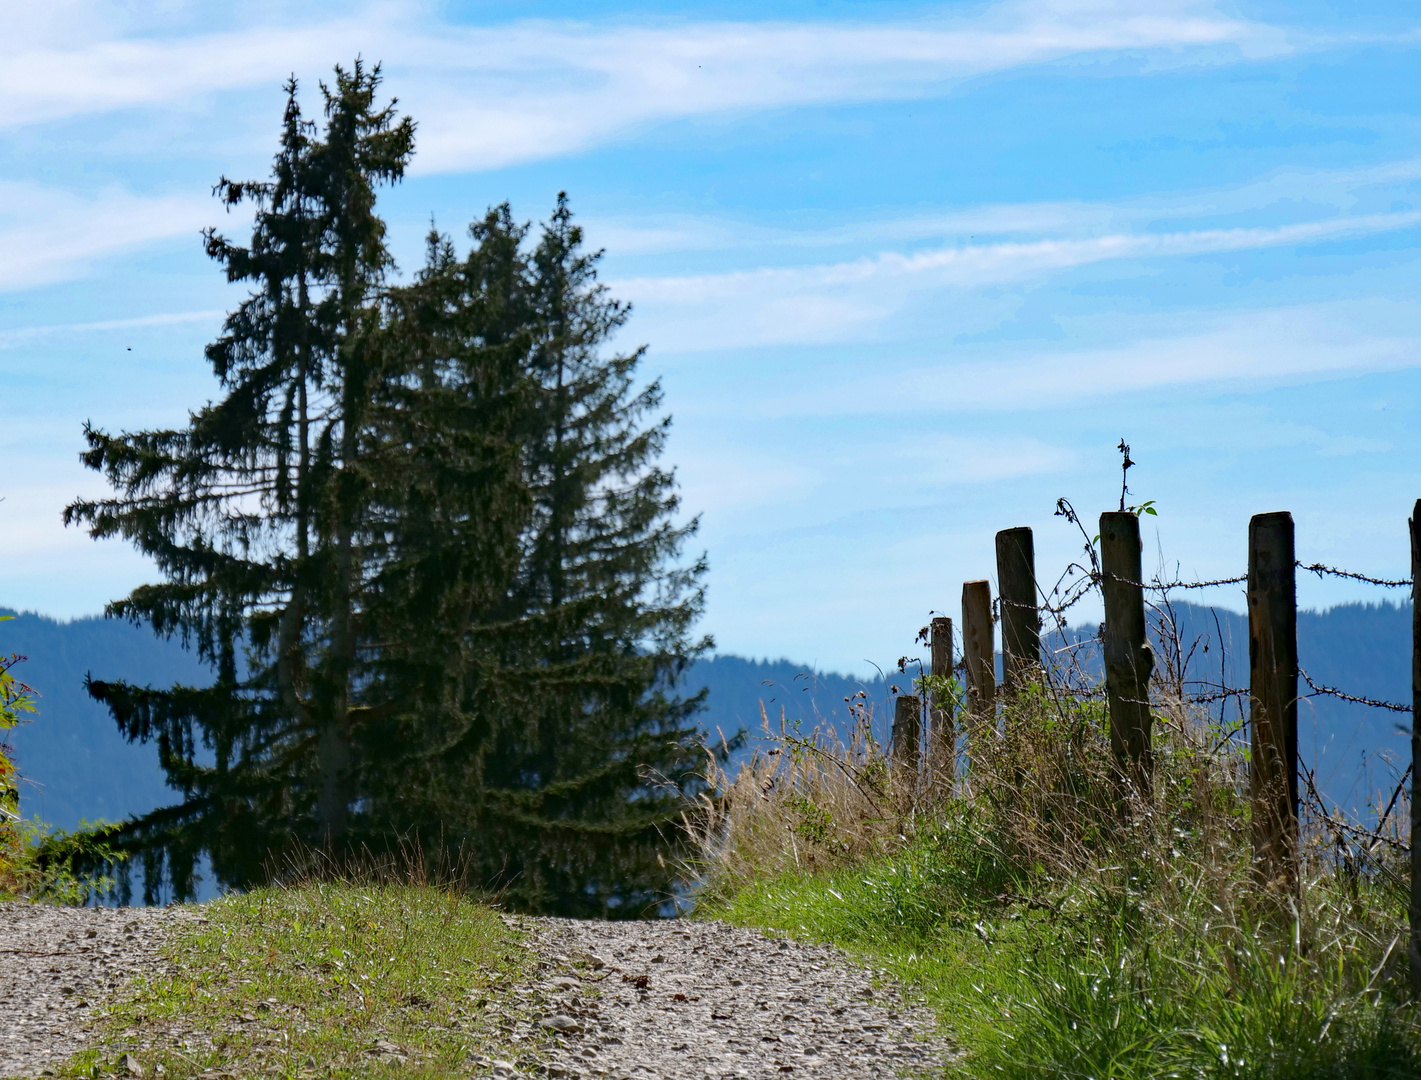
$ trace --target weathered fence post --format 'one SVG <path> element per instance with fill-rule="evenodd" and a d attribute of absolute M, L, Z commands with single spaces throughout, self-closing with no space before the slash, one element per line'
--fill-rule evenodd
<path fill-rule="evenodd" d="M 1421 782 L 1417 782 L 1421 774 L 1421 500 L 1417 500 L 1409 524 L 1411 547 L 1411 567 L 1413 610 L 1413 696 L 1411 732 L 1412 763 L 1410 809 L 1410 849 L 1411 871 L 1409 917 L 1409 967 L 1413 993 L 1421 997 L 1421 797 Z"/>
<path fill-rule="evenodd" d="M 1294 525 L 1289 512 L 1257 514 L 1250 521 L 1247 595 L 1250 633 L 1250 697 L 1252 825 L 1257 873 L 1265 883 L 1283 879 L 1291 890 L 1296 884 L 1298 824 L 1296 599 Z"/>
<path fill-rule="evenodd" d="M 984 579 L 964 583 L 962 591 L 962 617 L 967 696 L 967 743 L 969 764 L 983 726 L 991 727 L 995 717 L 996 671 L 990 584 Z"/>
<path fill-rule="evenodd" d="M 1122 771 L 1142 790 L 1148 786 L 1152 765 L 1151 715 L 1148 698 L 1154 655 L 1147 641 L 1141 570 L 1141 547 L 1138 516 L 1132 511 L 1101 513 L 1100 534 L 1105 620 L 1103 634 L 1103 648 L 1112 748 Z"/>
<path fill-rule="evenodd" d="M 1034 570 L 1034 547 L 1032 531 L 1029 527 L 1017 527 L 996 533 L 996 552 L 1001 614 L 1004 686 L 1008 694 L 1016 690 L 1040 662 L 1040 626 Z"/>
<path fill-rule="evenodd" d="M 911 774 L 918 770 L 921 735 L 921 699 L 918 695 L 902 694 L 896 698 L 894 719 L 891 739 L 893 759 Z"/>
<path fill-rule="evenodd" d="M 955 774 L 956 742 L 955 719 L 955 704 L 950 693 L 945 690 L 933 696 L 929 737 L 935 751 L 932 759 L 940 759 L 945 779 L 951 779 Z M 954 667 L 953 656 L 952 619 L 939 616 L 931 620 L 931 669 L 933 676 L 950 680 Z"/>

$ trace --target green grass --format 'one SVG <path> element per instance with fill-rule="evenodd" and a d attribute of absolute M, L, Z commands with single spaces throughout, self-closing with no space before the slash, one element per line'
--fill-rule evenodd
<path fill-rule="evenodd" d="M 202 918 L 175 931 L 167 947 L 172 973 L 137 982 L 102 1021 L 103 1046 L 74 1057 L 61 1076 L 96 1077 L 112 1073 L 124 1054 L 132 1053 L 149 1076 L 194 1077 L 210 1069 L 233 1076 L 459 1078 L 471 1075 L 475 1053 L 503 1057 L 516 1009 L 505 992 L 527 978 L 528 954 L 494 912 L 449 890 L 420 885 L 317 883 L 230 896 L 193 910 Z"/>
<path fill-rule="evenodd" d="M 927 771 L 907 771 L 870 738 L 873 716 L 860 704 L 857 731 L 846 745 L 834 733 L 766 730 L 776 745 L 731 776 L 715 776 L 720 792 L 697 831 L 702 914 L 855 950 L 921 994 L 965 1053 L 951 1069 L 960 1078 L 1004 1080 L 1421 1080 L 1421 1008 L 1405 985 L 1408 866 L 1395 829 L 1339 856 L 1335 835 L 1308 821 L 1288 875 L 1266 883 L 1254 852 L 1248 758 L 1223 719 L 1197 712 L 1166 686 L 1157 701 L 1149 785 L 1135 786 L 1120 774 L 1103 697 L 1084 675 L 1058 672 L 1015 690 L 987 722 L 967 722 L 970 770 L 954 782 L 957 743 L 932 741 Z"/>
<path fill-rule="evenodd" d="M 955 1075 L 1010 1080 L 1143 1080 L 1164 1077 L 1275 1080 L 1396 1080 L 1421 1077 L 1421 1042 L 1413 1007 L 1400 1007 L 1368 980 L 1356 940 L 1314 933 L 1312 941 L 1294 941 L 1286 926 L 1211 926 L 1209 912 L 1184 903 L 1168 926 L 1149 923 L 1129 896 L 1114 899 L 1013 873 L 971 829 L 961 826 L 918 841 L 892 856 L 819 876 L 789 875 L 749 884 L 704 912 L 733 922 L 845 947 L 865 955 L 923 995 L 967 1054 Z M 1376 900 L 1352 893 L 1352 904 Z"/>

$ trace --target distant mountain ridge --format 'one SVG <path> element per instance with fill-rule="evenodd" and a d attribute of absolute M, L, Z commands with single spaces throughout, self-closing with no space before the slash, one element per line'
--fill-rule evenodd
<path fill-rule="evenodd" d="M 95 617 L 63 622 L 26 612 L 0 626 L 0 652 L 27 655 L 17 674 L 41 693 L 37 719 L 9 734 L 25 783 L 21 793 L 24 813 L 67 829 L 86 819 L 116 820 L 160 806 L 175 796 L 164 784 L 154 747 L 127 744 L 104 709 L 89 699 L 82 686 L 85 674 L 152 684 L 205 684 L 210 673 L 176 642 L 159 639 L 145 628 Z M 885 738 L 892 685 L 908 691 L 912 678 L 895 673 L 864 679 L 810 668 L 787 659 L 761 660 L 719 654 L 695 664 L 685 682 L 689 692 L 708 687 L 708 706 L 700 721 L 712 739 L 746 730 L 751 740 L 736 758 L 749 754 L 762 730 L 761 704 L 774 727 L 781 721 L 807 729 L 821 723 L 846 732 L 850 719 L 844 699 L 862 691 L 875 710 L 877 737 Z M 1411 691 L 1411 606 L 1348 604 L 1322 612 L 1298 613 L 1300 664 L 1318 685 L 1336 686 L 1354 694 L 1409 704 Z M 1330 799 L 1350 808 L 1366 805 L 1377 791 L 1392 786 L 1409 760 L 1409 717 L 1325 697 L 1309 697 L 1300 707 L 1300 750 L 1305 764 L 1315 769 L 1320 787 Z M 1247 686 L 1247 619 L 1235 612 L 1180 603 L 1175 610 L 1183 643 L 1195 646 L 1189 676 L 1237 687 Z M 1071 637 L 1088 641 L 1096 628 L 1077 627 Z"/>
<path fill-rule="evenodd" d="M 84 689 L 84 676 L 91 671 L 96 678 L 120 676 L 141 684 L 206 684 L 211 678 L 202 664 L 176 642 L 159 639 L 148 628 L 96 617 L 64 622 L 25 612 L 0 625 L 0 653 L 26 656 L 14 673 L 38 692 L 38 713 L 34 721 L 10 732 L 7 741 L 15 748 L 17 764 L 22 776 L 21 804 L 24 814 L 70 830 L 83 819 L 119 820 L 157 807 L 172 799 L 157 762 L 156 747 L 131 745 L 121 736 L 107 710 L 91 700 Z"/>

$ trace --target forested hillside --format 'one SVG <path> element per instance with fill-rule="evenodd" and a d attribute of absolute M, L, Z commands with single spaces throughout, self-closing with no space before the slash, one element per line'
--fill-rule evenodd
<path fill-rule="evenodd" d="M 176 642 L 158 639 L 148 628 L 96 617 L 63 622 L 26 612 L 3 624 L 0 634 L 0 651 L 26 656 L 14 671 L 39 693 L 33 720 L 9 733 L 22 777 L 21 803 L 24 814 L 70 830 L 86 819 L 118 820 L 153 809 L 169 798 L 154 747 L 130 744 L 121 736 L 107 709 L 90 699 L 83 686 L 86 673 L 100 679 L 121 672 L 136 682 L 154 685 L 203 685 L 211 680 L 203 665 Z"/>
<path fill-rule="evenodd" d="M 11 734 L 25 781 L 22 791 L 24 813 L 63 828 L 73 828 L 83 819 L 118 820 L 150 810 L 168 799 L 155 748 L 124 741 L 107 710 L 89 698 L 83 686 L 86 673 L 102 679 L 122 670 L 134 683 L 206 685 L 211 674 L 175 641 L 160 640 L 147 629 L 97 617 L 62 622 L 26 612 L 5 625 L 3 649 L 28 657 L 17 670 L 41 693 L 34 720 Z M 814 674 L 788 660 L 756 661 L 734 656 L 718 656 L 696 663 L 686 684 L 689 690 L 710 689 L 707 708 L 699 720 L 711 737 L 722 731 L 728 741 L 743 727 L 753 736 L 760 730 L 760 702 L 777 722 L 782 707 L 787 721 L 813 724 L 818 716 L 841 725 L 848 715 L 842 698 L 861 691 L 881 697 L 887 688 L 880 680 L 862 681 L 831 673 Z"/>
<path fill-rule="evenodd" d="M 167 798 L 154 747 L 125 743 L 105 709 L 88 698 L 82 686 L 86 672 L 103 679 L 121 671 L 135 683 L 203 685 L 209 678 L 199 663 L 175 642 L 156 638 L 147 629 L 100 617 L 61 622 L 25 613 L 4 626 L 3 650 L 29 656 L 17 671 L 41 693 L 35 721 L 11 733 L 26 782 L 22 799 L 26 814 L 71 829 L 83 818 L 116 820 L 155 808 Z M 761 728 L 761 703 L 775 725 L 781 717 L 807 728 L 823 721 L 843 731 L 849 716 L 843 699 L 861 691 L 877 704 L 888 696 L 890 683 L 813 670 L 788 659 L 767 661 L 722 654 L 695 663 L 685 681 L 687 691 L 709 690 L 699 724 L 713 741 L 744 729 L 750 737 L 737 760 L 752 750 Z M 1410 606 L 1358 605 L 1298 614 L 1301 663 L 1316 683 L 1404 703 L 1410 695 Z M 1317 770 L 1319 784 L 1332 800 L 1348 806 L 1366 802 L 1394 774 L 1384 755 L 1406 767 L 1405 717 L 1326 697 L 1312 697 L 1300 709 L 1300 742 L 1304 761 Z M 1237 687 L 1247 684 L 1247 619 L 1229 610 L 1177 605 L 1182 640 L 1196 645 L 1189 671 L 1192 678 Z"/>

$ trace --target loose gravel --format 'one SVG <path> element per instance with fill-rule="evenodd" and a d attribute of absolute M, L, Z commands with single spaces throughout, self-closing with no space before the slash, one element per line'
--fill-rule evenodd
<path fill-rule="evenodd" d="M 550 1077 L 606 1077 L 618 1080 L 810 1076 L 824 1080 L 855 1080 L 936 1072 L 954 1056 L 929 1010 L 912 1006 L 834 949 L 772 938 L 717 922 L 648 923 L 513 919 L 511 924 L 529 934 L 540 958 L 543 997 L 557 1009 L 514 1032 L 513 1039 L 534 1041 L 542 1052 L 542 1067 Z M 486 1074 L 502 1078 L 516 1075 L 513 1061 L 483 1061 Z"/>
<path fill-rule="evenodd" d="M 138 908 L 78 908 L 16 902 L 0 903 L 0 1077 L 33 1077 L 50 1070 L 87 1044 L 86 1020 L 94 1007 L 140 970 L 151 971 L 162 965 L 157 953 L 167 926 L 193 915 L 182 909 Z"/>
<path fill-rule="evenodd" d="M 936 1073 L 955 1056 L 929 1011 L 905 1002 L 895 990 L 833 948 L 801 944 L 714 922 L 603 922 L 509 917 L 507 922 L 524 935 L 536 958 L 536 981 L 486 1005 L 508 1050 L 508 1058 L 477 1057 L 469 1062 L 471 1076 L 510 1080 L 519 1076 L 629 1080 L 814 1077 L 818 1080 L 852 1080 Z M 160 945 L 176 921 L 198 917 L 193 909 L 88 909 L 0 903 L 0 1077 L 37 1077 L 51 1071 L 88 1042 L 88 1018 L 134 974 L 161 971 Z"/>

